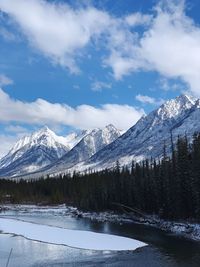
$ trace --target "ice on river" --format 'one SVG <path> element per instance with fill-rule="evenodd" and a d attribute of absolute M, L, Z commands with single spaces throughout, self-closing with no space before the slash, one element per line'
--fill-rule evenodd
<path fill-rule="evenodd" d="M 64 245 L 76 248 L 95 250 L 109 250 L 113 251 L 130 250 L 134 250 L 138 248 L 146 245 L 145 243 L 129 238 L 115 235 L 105 234 L 88 231 L 72 230 L 51 226 L 27 222 L 15 219 L 4 218 L 0 217 L 0 230 L 4 233 L 8 233 L 22 236 L 29 239 L 38 241 L 60 245 Z"/>

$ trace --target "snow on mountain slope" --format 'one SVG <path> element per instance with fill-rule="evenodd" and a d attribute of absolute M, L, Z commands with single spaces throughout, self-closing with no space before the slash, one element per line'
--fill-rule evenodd
<path fill-rule="evenodd" d="M 86 136 L 82 138 L 82 140 L 67 153 L 56 162 L 51 165 L 44 168 L 44 171 L 50 174 L 53 173 L 71 168 L 73 167 L 80 162 L 88 160 L 90 157 L 109 144 L 118 138 L 121 134 L 121 132 L 112 125 L 109 125 L 102 129 L 95 129 L 90 131 Z"/>
<path fill-rule="evenodd" d="M 171 132 L 175 141 L 179 135 L 187 134 L 190 138 L 195 131 L 200 131 L 200 101 L 186 95 L 182 95 L 174 99 L 166 102 L 159 108 L 151 113 L 147 116 L 143 117 L 131 128 L 124 134 L 109 145 L 97 153 L 86 162 L 78 167 L 82 170 L 89 168 L 102 169 L 108 167 L 113 167 L 118 159 L 122 165 L 127 164 L 131 164 L 132 160 L 139 161 L 149 157 L 157 158 L 162 157 L 163 151 L 164 141 L 166 144 L 168 154 L 171 148 L 171 143 L 170 138 Z"/>
<path fill-rule="evenodd" d="M 29 136 L 26 136 L 19 140 L 9 152 L 7 155 L 0 160 L 0 176 L 9 176 L 23 174 L 28 172 L 37 170 L 40 168 L 50 164 L 55 161 L 69 151 L 73 146 L 77 144 L 80 140 L 88 132 L 82 132 L 80 135 L 76 134 L 71 134 L 65 137 L 58 136 L 46 126 Z"/>
<path fill-rule="evenodd" d="M 81 136 L 74 134 L 67 137 L 68 147 L 69 151 L 59 158 L 55 160 L 49 160 L 49 164 L 41 165 L 41 169 L 36 169 L 37 171 L 31 173 L 31 178 L 37 178 L 43 175 L 50 174 L 55 175 L 61 173 L 76 171 L 84 171 L 90 168 L 98 170 L 115 166 L 117 159 L 123 165 L 127 165 L 131 164 L 132 160 L 139 161 L 148 158 L 162 158 L 164 142 L 166 145 L 167 153 L 171 153 L 171 135 L 172 133 L 174 143 L 179 135 L 187 135 L 190 139 L 195 132 L 200 132 L 200 100 L 191 97 L 186 95 L 182 95 L 174 99 L 168 101 L 162 105 L 156 110 L 147 115 L 142 117 L 136 124 L 123 134 L 112 125 L 107 126 L 103 129 L 95 129 L 91 131 L 83 132 Z M 18 154 L 23 153 L 23 148 L 27 146 L 26 141 L 29 145 L 30 141 L 22 140 L 21 143 L 25 144 L 22 148 L 16 151 Z M 35 162 L 41 158 L 35 153 L 31 152 L 31 155 L 37 155 L 37 159 L 31 160 Z M 23 164 L 19 161 L 17 161 L 18 166 L 22 166 L 20 170 L 23 170 Z M 46 158 L 52 155 L 48 150 L 46 154 Z M 26 168 L 33 168 L 27 161 Z M 22 173 L 28 173 L 27 169 Z M 22 174 L 15 172 L 15 175 Z M 69 150 L 70 145 L 73 149 Z M 20 143 L 16 147 L 20 147 Z M 64 142 L 59 141 L 59 144 Z"/>
<path fill-rule="evenodd" d="M 63 144 L 64 144 L 71 149 L 78 143 L 79 143 L 81 139 L 87 135 L 90 131 L 91 130 L 83 130 L 83 131 L 76 133 L 78 132 L 74 132 L 64 137 L 59 136 L 61 137 L 59 137 L 61 141 L 62 140 L 63 140 Z"/>

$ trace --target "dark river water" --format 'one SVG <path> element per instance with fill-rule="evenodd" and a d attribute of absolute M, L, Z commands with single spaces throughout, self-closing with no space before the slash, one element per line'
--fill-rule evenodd
<path fill-rule="evenodd" d="M 33 222 L 63 227 L 70 229 L 89 230 L 97 232 L 107 233 L 130 237 L 145 242 L 148 246 L 133 251 L 114 252 L 104 251 L 106 252 L 85 250 L 72 248 L 65 246 L 48 244 L 29 240 L 19 236 L 13 236 L 9 234 L 0 234 L 0 267 L 6 266 L 6 262 L 11 248 L 13 248 L 13 252 L 9 263 L 9 267 L 41 267 L 88 266 L 107 266 L 112 267 L 116 266 L 123 267 L 129 266 L 140 267 L 200 267 L 200 243 L 191 241 L 172 235 L 151 227 L 135 224 L 123 224 L 94 222 L 83 218 L 77 219 L 70 216 L 52 212 L 14 211 L 9 211 L 1 215 Z"/>

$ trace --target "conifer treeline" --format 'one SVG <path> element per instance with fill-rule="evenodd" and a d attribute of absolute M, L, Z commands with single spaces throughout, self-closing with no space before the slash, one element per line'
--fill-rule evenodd
<path fill-rule="evenodd" d="M 22 181 L 18 182 L 3 180 L 0 181 L 0 196 L 2 201 L 5 201 L 6 195 L 10 195 L 13 202 L 18 203 L 26 201 L 40 203 L 65 203 L 68 205 L 74 205 L 85 210 L 93 210 L 97 211 L 110 209 L 112 210 L 116 208 L 112 203 L 120 203 L 149 214 L 155 214 L 167 219 L 186 219 L 190 218 L 200 220 L 200 134 L 194 134 L 192 145 L 188 143 L 187 137 L 183 137 L 178 139 L 175 150 L 172 145 L 172 156 L 167 158 L 164 146 L 163 153 L 163 159 L 159 161 L 153 160 L 146 160 L 139 164 L 133 162 L 131 168 L 121 167 L 117 163 L 115 169 L 81 175 L 75 172 L 71 178 L 68 174 L 62 177 L 42 179 L 35 181 Z"/>

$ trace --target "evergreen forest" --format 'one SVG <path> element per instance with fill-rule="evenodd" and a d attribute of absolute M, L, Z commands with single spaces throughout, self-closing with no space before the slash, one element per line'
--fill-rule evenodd
<path fill-rule="evenodd" d="M 53 204 L 64 203 L 78 207 L 80 209 L 90 211 L 98 211 L 113 210 L 117 209 L 115 203 L 119 203 L 127 206 L 146 214 L 154 214 L 165 219 L 193 219 L 200 222 L 200 133 L 194 134 L 192 142 L 188 141 L 187 137 L 179 137 L 174 147 L 172 141 L 172 152 L 170 158 L 166 153 L 166 148 L 163 144 L 163 156 L 161 160 L 153 159 L 148 159 L 138 163 L 132 162 L 132 167 L 121 166 L 117 161 L 115 169 L 110 170 L 106 169 L 99 172 L 88 171 L 87 173 L 82 174 L 74 172 L 73 175 L 68 174 L 61 176 L 52 178 L 48 177 L 44 179 L 32 180 L 12 180 L 0 179 L 0 199 L 1 203 L 9 202 L 14 203 L 24 203 Z"/>

